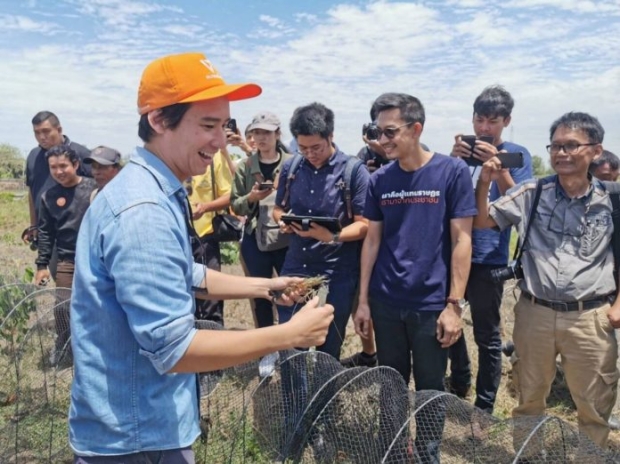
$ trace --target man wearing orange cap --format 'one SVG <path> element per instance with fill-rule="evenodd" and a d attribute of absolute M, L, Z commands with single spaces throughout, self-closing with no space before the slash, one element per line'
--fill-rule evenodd
<path fill-rule="evenodd" d="M 229 117 L 229 102 L 258 96 L 262 89 L 254 84 L 227 85 L 208 59 L 197 52 L 159 58 L 146 67 L 139 87 L 139 135 L 145 143 L 136 150 L 115 181 L 107 186 L 86 213 L 78 238 L 74 290 L 71 306 L 71 326 L 75 370 L 69 418 L 70 442 L 77 463 L 194 463 L 191 446 L 200 433 L 196 373 L 216 370 L 242 363 L 278 350 L 323 344 L 334 310 L 329 305 L 318 307 L 318 298 L 310 302 L 287 324 L 248 331 L 211 331 L 194 329 L 194 290 L 215 298 L 274 298 L 296 278 L 259 279 L 225 275 L 192 262 L 189 234 L 194 232 L 191 223 L 191 212 L 182 180 L 205 172 L 215 153 L 226 145 L 225 127 Z M 278 302 L 292 304 L 291 299 L 282 295 Z"/>

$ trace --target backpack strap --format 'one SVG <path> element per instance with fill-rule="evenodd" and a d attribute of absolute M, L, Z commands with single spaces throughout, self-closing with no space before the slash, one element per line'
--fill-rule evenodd
<path fill-rule="evenodd" d="M 346 203 L 347 216 L 351 221 L 354 217 L 353 213 L 352 200 L 353 191 L 355 191 L 354 184 L 358 171 L 363 162 L 359 159 L 357 157 L 349 156 L 346 163 L 343 179 L 344 181 L 344 186 L 343 190 L 345 205 Z"/>
<path fill-rule="evenodd" d="M 518 240 L 514 253 L 513 258 L 514 261 L 520 261 L 525 246 L 529 235 L 529 233 L 541 195 L 543 183 L 545 182 L 545 177 L 537 181 L 535 193 L 531 209 L 530 209 L 528 217 L 528 221 L 524 235 L 523 239 L 520 244 Z"/>
<path fill-rule="evenodd" d="M 616 182 L 602 181 L 610 197 L 612 205 L 612 219 L 613 225 L 612 246 L 614 258 L 614 277 L 617 286 L 618 284 L 618 271 L 620 267 L 620 184 Z"/>
<path fill-rule="evenodd" d="M 300 166 L 303 160 L 303 156 L 297 152 L 293 157 L 286 180 L 285 189 L 282 201 L 282 205 L 285 206 L 288 204 L 288 200 L 290 195 L 290 188 L 291 182 L 295 179 L 296 173 Z"/>

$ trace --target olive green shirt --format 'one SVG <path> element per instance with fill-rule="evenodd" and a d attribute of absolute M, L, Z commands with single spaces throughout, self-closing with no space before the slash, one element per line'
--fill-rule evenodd
<path fill-rule="evenodd" d="M 262 174 L 260 169 L 258 153 L 254 153 L 238 166 L 235 175 L 231 193 L 231 207 L 234 213 L 240 216 L 247 216 L 245 227 L 245 233 L 250 233 L 256 229 L 256 219 L 259 203 L 250 203 L 248 200 L 249 195 L 255 183 L 262 181 Z M 283 151 L 279 151 L 280 159 L 278 162 L 273 174 L 274 182 L 274 190 L 272 193 L 274 196 L 277 189 L 280 171 L 284 162 L 292 156 L 292 155 Z"/>

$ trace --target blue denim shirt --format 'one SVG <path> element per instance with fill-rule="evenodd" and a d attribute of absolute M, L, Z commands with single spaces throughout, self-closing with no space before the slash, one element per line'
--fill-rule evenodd
<path fill-rule="evenodd" d="M 77 242 L 75 274 L 71 304 L 71 332 L 75 367 L 69 416 L 70 444 L 76 454 L 85 456 L 130 454 L 141 451 L 172 449 L 191 445 L 199 434 L 196 378 L 194 374 L 171 374 L 167 373 L 183 356 L 196 332 L 194 325 L 194 303 L 191 287 L 205 277 L 205 267 L 193 263 L 184 212 L 186 193 L 181 183 L 161 160 L 145 149 L 138 148 L 128 165 L 99 193 L 83 219 Z"/>
<path fill-rule="evenodd" d="M 291 183 L 287 205 L 282 204 L 286 188 L 287 179 L 293 158 L 286 161 L 281 170 L 275 204 L 296 215 L 318 216 L 339 218 L 343 228 L 352 223 L 353 219 L 348 219 L 343 192 L 343 181 L 346 164 L 349 156 L 337 149 L 326 164 L 317 169 L 304 159 L 301 163 Z M 345 242 L 334 244 L 326 244 L 310 238 L 305 238 L 292 234 L 281 275 L 308 275 L 325 274 L 330 276 L 341 273 L 354 273 L 358 271 L 361 246 L 361 241 Z M 352 202 L 353 215 L 363 215 L 366 193 L 370 176 L 367 169 L 359 168 L 353 181 Z"/>

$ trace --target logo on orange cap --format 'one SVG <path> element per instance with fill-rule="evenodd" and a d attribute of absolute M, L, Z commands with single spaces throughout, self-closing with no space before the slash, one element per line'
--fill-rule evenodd
<path fill-rule="evenodd" d="M 252 98 L 258 96 L 262 91 L 261 87 L 254 83 L 234 84 L 226 84 L 214 65 L 201 53 L 186 53 L 182 54 L 165 56 L 150 63 L 143 72 L 138 93 L 138 114 L 144 114 L 157 109 L 179 103 L 188 103 L 225 97 L 230 101 Z"/>

